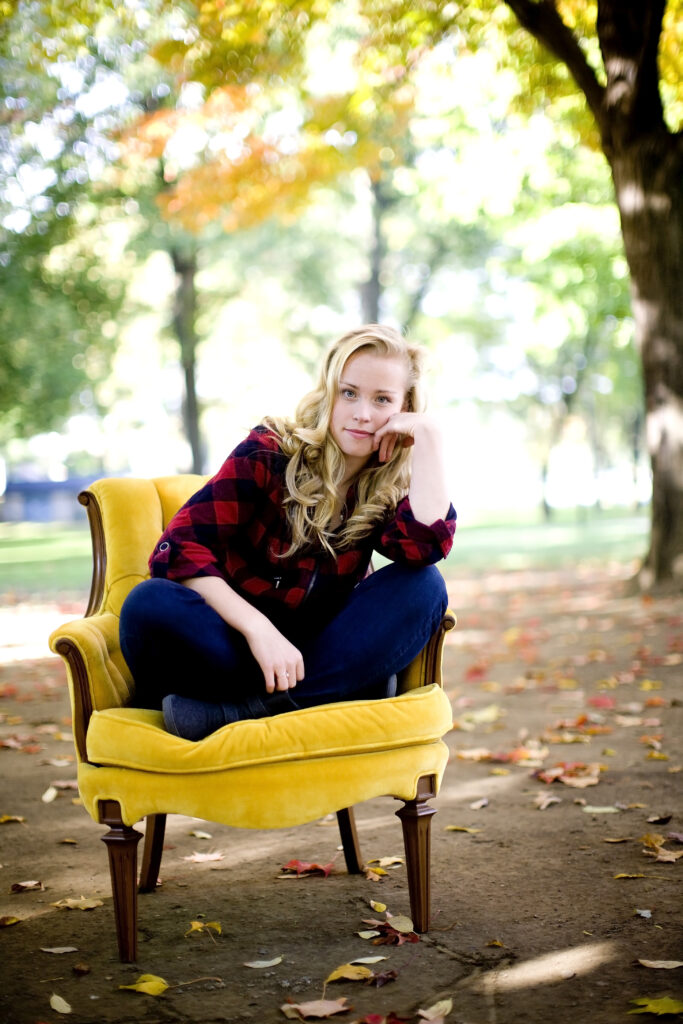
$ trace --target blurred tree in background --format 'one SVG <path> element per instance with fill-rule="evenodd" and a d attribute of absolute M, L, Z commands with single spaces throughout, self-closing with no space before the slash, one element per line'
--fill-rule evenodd
<path fill-rule="evenodd" d="M 282 338 L 308 363 L 330 330 L 314 312 L 324 306 L 343 320 L 390 319 L 434 343 L 466 337 L 481 353 L 477 395 L 519 413 L 535 436 L 541 475 L 567 424 L 578 417 L 585 423 L 598 469 L 622 446 L 637 450 L 643 396 L 630 330 L 628 276 L 642 362 L 653 476 L 652 539 L 643 584 L 677 575 L 683 555 L 682 318 L 678 290 L 683 258 L 683 216 L 680 133 L 680 0 L 638 6 L 603 0 L 478 0 L 462 4 L 428 0 L 237 0 L 233 3 L 156 0 L 79 0 L 61 8 L 41 0 L 22 0 L 12 9 L 5 4 L 1 53 L 6 80 L 1 128 L 10 154 L 0 169 L 4 264 L 10 270 L 5 331 L 0 412 L 11 430 L 34 430 L 66 411 L 69 392 L 86 401 L 134 305 L 115 306 L 138 258 L 153 250 L 165 251 L 176 275 L 167 328 L 179 344 L 185 383 L 185 422 L 195 469 L 203 467 L 195 377 L 197 353 L 212 312 L 243 293 L 248 270 L 263 275 L 264 289 L 277 279 L 285 296 Z M 21 297 L 43 287 L 46 322 L 57 325 L 25 359 L 40 380 L 40 350 L 54 354 L 52 391 L 63 395 L 38 421 L 20 412 L 33 396 L 19 390 L 16 356 L 41 332 L 21 317 Z M 483 54 L 490 61 L 491 103 L 475 109 L 467 80 Z M 116 226 L 124 251 L 103 270 L 105 226 Z M 546 143 L 524 162 L 522 116 Z M 477 167 L 497 184 L 487 199 L 469 168 Z M 218 288 L 201 287 L 202 270 L 224 267 Z M 626 259 L 618 252 L 613 196 L 617 198 Z M 77 313 L 74 327 L 57 315 L 60 300 Z M 615 190 L 597 159 L 606 156 Z"/>

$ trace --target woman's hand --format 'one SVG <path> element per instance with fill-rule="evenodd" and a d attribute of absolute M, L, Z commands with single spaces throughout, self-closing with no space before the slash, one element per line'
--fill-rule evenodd
<path fill-rule="evenodd" d="M 374 443 L 381 463 L 388 462 L 398 444 L 407 447 L 414 445 L 409 493 L 410 505 L 416 520 L 428 526 L 447 515 L 450 503 L 447 490 L 442 432 L 437 421 L 424 413 L 402 412 L 390 417 L 384 425 L 375 432 Z"/>
<path fill-rule="evenodd" d="M 296 686 L 296 683 L 304 679 L 304 664 L 301 652 L 266 619 L 252 632 L 244 633 L 252 654 L 263 672 L 267 692 L 272 693 L 276 690 L 285 691 Z"/>
<path fill-rule="evenodd" d="M 375 432 L 374 439 L 374 447 L 378 452 L 379 462 L 387 462 L 391 458 L 397 444 L 407 448 L 415 443 L 415 434 L 423 429 L 432 427 L 432 423 L 425 414 L 410 412 L 401 412 L 391 416 L 385 425 Z"/>

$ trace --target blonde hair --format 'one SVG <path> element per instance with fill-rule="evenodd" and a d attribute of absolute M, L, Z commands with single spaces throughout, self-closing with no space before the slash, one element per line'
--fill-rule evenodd
<path fill-rule="evenodd" d="M 340 529 L 333 534 L 331 528 L 345 469 L 345 457 L 330 432 L 330 423 L 343 369 L 350 358 L 361 351 L 404 360 L 408 373 L 403 409 L 407 411 L 423 411 L 423 400 L 420 385 L 424 350 L 409 342 L 397 331 L 384 325 L 368 324 L 346 334 L 331 346 L 323 362 L 317 387 L 300 401 L 293 420 L 266 417 L 263 423 L 277 434 L 283 452 L 289 457 L 286 472 L 287 496 L 284 501 L 293 539 L 286 556 L 318 544 L 333 554 L 351 546 L 366 536 L 392 511 L 407 492 L 410 478 L 411 449 L 398 445 L 387 463 L 380 463 L 376 454 L 371 456 L 356 480 L 357 504 Z"/>

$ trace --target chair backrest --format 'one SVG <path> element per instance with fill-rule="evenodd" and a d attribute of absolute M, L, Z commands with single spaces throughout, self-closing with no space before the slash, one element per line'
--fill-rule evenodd
<path fill-rule="evenodd" d="M 121 478 L 102 478 L 79 495 L 79 500 L 87 508 L 93 547 L 93 576 L 86 616 L 108 612 L 118 616 L 125 597 L 134 586 L 149 576 L 148 560 L 161 533 L 180 506 L 206 481 L 207 477 L 192 473 L 151 479 Z"/>

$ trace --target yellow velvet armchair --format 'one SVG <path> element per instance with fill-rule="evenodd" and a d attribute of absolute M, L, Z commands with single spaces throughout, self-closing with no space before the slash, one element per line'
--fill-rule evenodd
<path fill-rule="evenodd" d="M 397 813 L 403 825 L 411 911 L 416 931 L 429 929 L 429 838 L 432 809 L 427 802 L 438 790 L 449 753 L 442 738 L 452 725 L 451 707 L 440 684 L 443 636 L 456 622 L 450 612 L 421 654 L 400 676 L 397 696 L 381 700 L 348 701 L 225 726 L 197 744 L 165 732 L 161 712 L 129 707 L 135 686 L 119 647 L 119 611 L 130 589 L 148 575 L 147 558 L 172 515 L 205 480 L 190 474 L 152 479 L 101 479 L 78 496 L 88 513 L 93 543 L 93 579 L 85 617 L 54 630 L 49 645 L 65 660 L 71 701 L 80 795 L 93 820 L 110 828 L 103 838 L 108 850 L 120 960 L 134 962 L 137 952 L 137 891 L 150 892 L 157 885 L 167 813 L 178 813 L 238 827 L 268 829 L 309 822 L 336 811 L 348 872 L 361 872 L 362 864 L 352 810 L 354 804 L 383 794 L 404 801 Z M 138 831 L 131 826 L 146 817 L 145 841 L 140 880 L 136 885 Z"/>

